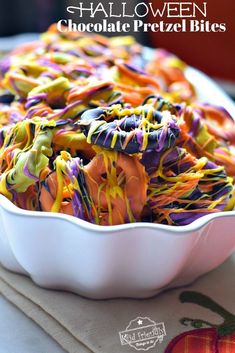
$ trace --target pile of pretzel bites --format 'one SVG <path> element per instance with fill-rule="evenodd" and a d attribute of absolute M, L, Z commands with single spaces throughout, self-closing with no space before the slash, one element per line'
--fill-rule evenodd
<path fill-rule="evenodd" d="M 234 209 L 234 197 L 235 155 L 232 150 L 235 143 L 235 127 L 232 117 L 221 107 L 198 103 L 194 88 L 184 75 L 185 64 L 173 55 L 161 49 L 156 49 L 149 60 L 146 55 L 145 49 L 130 37 L 120 37 L 106 38 L 102 36 L 71 32 L 60 33 L 53 24 L 39 41 L 20 46 L 0 63 L 0 192 L 20 208 L 37 211 L 61 212 L 99 225 L 113 225 L 140 221 L 174 225 L 185 225 L 206 214 Z"/>

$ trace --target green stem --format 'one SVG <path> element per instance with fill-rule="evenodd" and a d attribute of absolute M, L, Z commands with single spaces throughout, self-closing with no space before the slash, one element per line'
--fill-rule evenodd
<path fill-rule="evenodd" d="M 214 312 L 220 315 L 223 319 L 233 318 L 235 319 L 234 315 L 230 313 L 225 309 L 209 297 L 203 294 L 197 292 L 191 291 L 186 291 L 181 293 L 180 297 L 180 301 L 183 303 L 192 303 L 197 304 Z"/>
<path fill-rule="evenodd" d="M 195 320 L 187 318 L 183 318 L 181 321 L 182 324 L 186 324 L 191 323 L 192 326 L 197 328 L 206 325 L 216 328 L 220 336 L 225 336 L 235 332 L 235 316 L 229 312 L 224 308 L 213 300 L 207 296 L 198 292 L 190 291 L 186 291 L 181 293 L 179 298 L 182 303 L 193 303 L 199 305 L 212 311 L 221 316 L 225 320 L 221 325 L 217 325 L 209 323 L 209 322 L 197 319 Z"/>
<path fill-rule="evenodd" d="M 185 326 L 191 325 L 192 327 L 197 328 L 209 327 L 218 328 L 218 325 L 212 324 L 209 322 L 205 320 L 197 319 L 192 319 L 185 317 L 181 319 L 180 318 L 180 323 L 184 325 Z"/>

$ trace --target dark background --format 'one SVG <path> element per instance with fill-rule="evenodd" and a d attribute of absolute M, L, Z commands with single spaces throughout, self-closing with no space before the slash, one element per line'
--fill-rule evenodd
<path fill-rule="evenodd" d="M 77 24 L 81 20 L 74 14 L 66 12 L 67 6 L 75 6 L 82 2 L 84 7 L 89 7 L 89 3 L 92 2 L 96 4 L 100 3 L 107 4 L 110 2 L 114 2 L 114 11 L 118 12 L 120 7 L 120 3 L 125 0 L 48 0 L 0 0 L 0 36 L 8 36 L 26 32 L 44 32 L 49 26 L 49 25 L 61 19 L 72 18 Z M 102 21 L 103 17 L 102 13 L 97 13 L 95 18 L 83 17 L 81 21 L 84 23 L 95 21 L 97 22 Z M 131 13 L 134 7 L 138 2 L 138 0 L 126 0 L 127 6 L 127 12 Z M 138 40 L 148 42 L 148 37 L 140 34 L 130 33 L 132 35 L 138 38 Z M 122 22 L 127 22 L 129 18 L 117 18 Z M 116 22 L 115 18 L 108 20 L 111 22 Z M 105 34 L 109 36 L 114 34 Z"/>
<path fill-rule="evenodd" d="M 7 36 L 14 35 L 19 33 L 28 32 L 40 32 L 45 31 L 50 24 L 57 21 L 66 14 L 66 0 L 0 0 L 0 36 Z"/>

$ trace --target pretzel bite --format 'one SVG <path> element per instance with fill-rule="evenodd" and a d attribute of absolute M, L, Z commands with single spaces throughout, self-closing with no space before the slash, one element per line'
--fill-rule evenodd
<path fill-rule="evenodd" d="M 224 168 L 209 161 L 205 157 L 197 159 L 184 149 L 176 147 L 157 156 L 153 151 L 141 161 L 143 163 L 150 174 L 150 181 L 148 189 L 148 201 L 155 217 L 155 222 L 172 225 L 184 225 L 188 224 L 204 215 L 225 210 L 232 209 L 234 205 L 234 188 L 232 184 L 232 179 L 226 175 Z"/>
<path fill-rule="evenodd" d="M 54 161 L 55 169 L 46 176 L 45 180 L 41 182 L 41 186 L 39 200 L 42 211 L 55 212 L 59 212 L 75 216 L 82 219 L 87 219 L 88 212 L 88 196 L 84 187 L 84 181 L 81 160 L 78 158 L 71 158 L 70 154 L 64 151 Z"/>
<path fill-rule="evenodd" d="M 206 157 L 217 164 L 225 167 L 227 173 L 235 179 L 235 155 L 233 146 L 235 145 L 235 123 L 231 116 L 223 109 L 215 106 L 194 104 L 193 106 L 187 106 L 182 110 L 179 124 L 181 133 L 179 134 L 178 144 L 183 147 L 197 158 Z"/>
<path fill-rule="evenodd" d="M 171 115 L 169 111 L 160 112 L 155 110 L 151 105 L 146 105 L 131 109 L 123 108 L 119 105 L 115 105 L 108 108 L 99 108 L 91 110 L 87 110 L 81 117 L 81 120 L 77 122 L 78 125 L 83 132 L 87 137 L 88 142 L 105 148 L 130 154 L 137 153 L 149 149 L 153 149 L 157 151 L 163 151 L 173 146 L 179 134 L 179 129 L 177 125 L 175 117 Z"/>
<path fill-rule="evenodd" d="M 92 209 L 95 216 L 96 223 L 103 225 L 109 225 L 122 224 L 126 222 L 132 222 L 140 220 L 140 216 L 147 199 L 147 177 L 144 168 L 136 157 L 131 157 L 120 153 L 104 151 L 97 154 L 88 165 L 84 166 L 85 172 L 85 179 L 93 205 Z"/>

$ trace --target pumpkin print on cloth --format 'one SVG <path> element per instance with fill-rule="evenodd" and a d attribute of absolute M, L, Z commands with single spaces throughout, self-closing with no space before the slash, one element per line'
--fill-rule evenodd
<path fill-rule="evenodd" d="M 203 320 L 184 318 L 179 321 L 184 325 L 191 325 L 194 329 L 179 335 L 172 340 L 166 349 L 165 353 L 235 353 L 235 316 L 229 312 L 210 298 L 200 293 L 191 291 L 186 291 L 180 294 L 180 301 L 183 303 L 194 303 L 210 310 L 220 315 L 224 320 L 222 324 L 220 325 L 213 324 Z"/>

